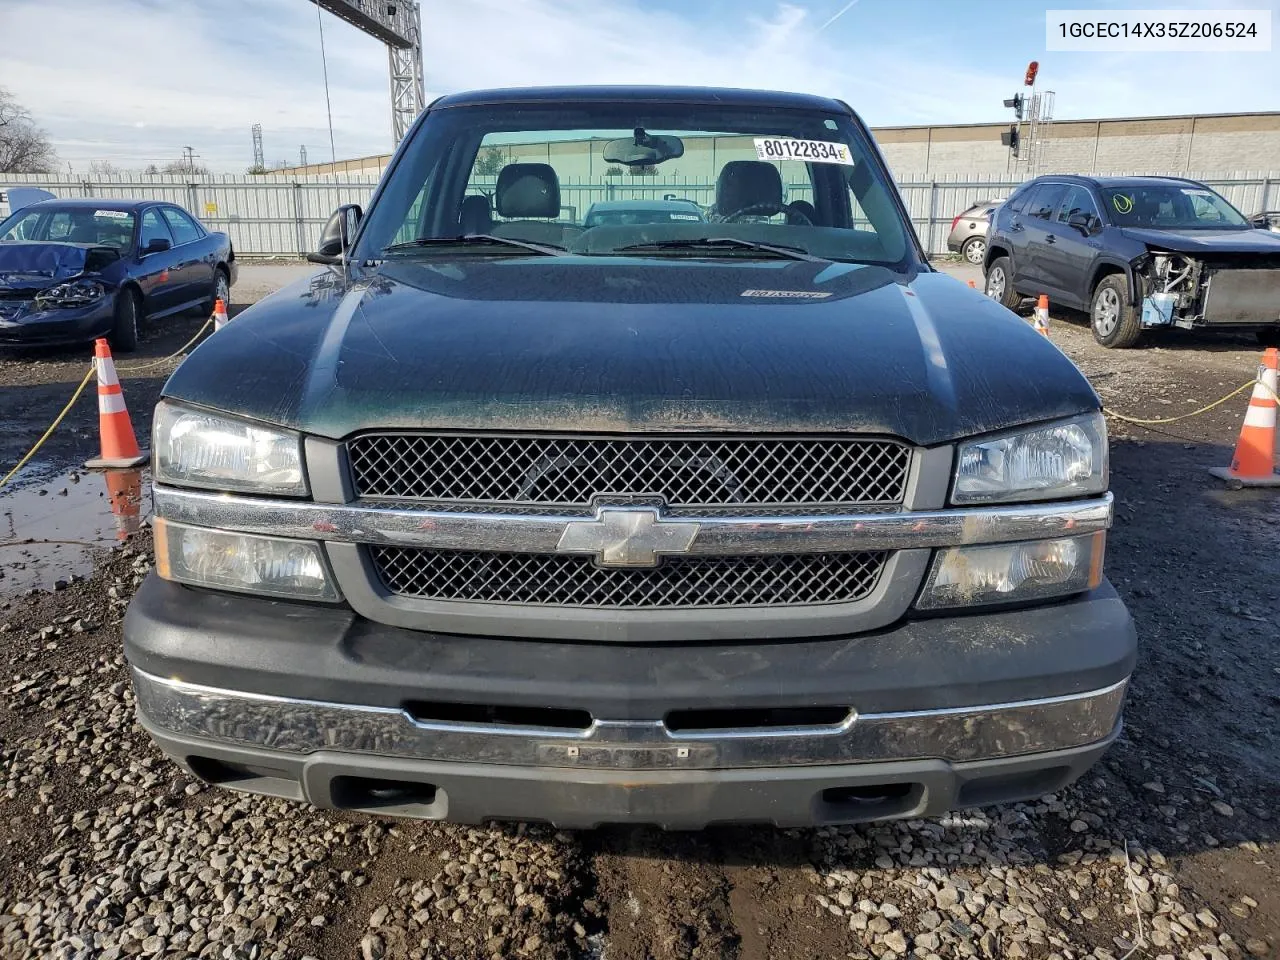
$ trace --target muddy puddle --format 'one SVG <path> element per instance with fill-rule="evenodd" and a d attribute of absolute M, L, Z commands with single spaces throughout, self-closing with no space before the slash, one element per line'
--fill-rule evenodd
<path fill-rule="evenodd" d="M 0 490 L 0 597 L 12 597 L 32 589 L 54 590 L 91 573 L 96 555 L 137 532 L 151 512 L 150 473 L 141 469 L 99 471 L 73 471 L 15 489 Z"/>

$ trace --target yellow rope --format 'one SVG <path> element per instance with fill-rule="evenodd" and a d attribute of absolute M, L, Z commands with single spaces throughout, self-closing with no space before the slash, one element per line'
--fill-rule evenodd
<path fill-rule="evenodd" d="M 1243 384 L 1224 396 L 1194 411 L 1180 415 L 1166 418 L 1144 419 L 1132 417 L 1104 407 L 1105 414 L 1125 422 L 1140 425 L 1157 425 L 1171 423 L 1191 418 L 1202 414 L 1233 398 L 1242 392 L 1260 383 L 1256 380 L 1252 380 Z"/>
<path fill-rule="evenodd" d="M 0 488 L 4 487 L 30 460 L 42 446 L 62 421 L 81 395 L 96 370 L 92 363 L 88 371 L 68 402 L 41 437 L 13 468 L 0 481 Z M 177 357 L 195 343 L 214 320 L 211 316 L 189 340 L 170 355 L 148 363 L 129 367 L 117 367 L 117 372 L 132 373 L 157 367 Z"/>
<path fill-rule="evenodd" d="M 171 354 L 161 359 L 144 364 L 134 366 L 122 367 L 118 366 L 117 371 L 123 373 L 132 373 L 157 367 L 175 358 L 196 342 L 213 321 L 212 315 L 188 341 Z"/>
<path fill-rule="evenodd" d="M 7 473 L 0 481 L 0 488 L 4 487 L 35 454 L 54 431 L 77 401 L 96 371 L 92 363 L 84 377 L 68 402 L 36 443 L 11 471 Z"/>

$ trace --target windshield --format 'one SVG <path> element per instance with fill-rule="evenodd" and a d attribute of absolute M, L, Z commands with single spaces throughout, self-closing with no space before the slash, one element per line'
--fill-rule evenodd
<path fill-rule="evenodd" d="M 1248 228 L 1249 224 L 1243 215 L 1221 196 L 1206 188 L 1187 184 L 1145 184 L 1119 187 L 1102 187 L 1102 192 L 1109 216 L 1116 225 L 1161 229 L 1205 229 Z"/>
<path fill-rule="evenodd" d="M 430 113 L 391 171 L 363 227 L 355 254 L 360 259 L 528 255 L 515 245 L 420 242 L 478 235 L 531 242 L 580 255 L 752 259 L 778 256 L 752 244 L 785 248 L 825 259 L 908 267 L 916 258 L 908 227 L 863 133 L 848 114 L 786 108 L 615 101 L 594 103 L 488 105 L 439 109 Z M 740 243 L 705 244 L 726 238 Z"/>
<path fill-rule="evenodd" d="M 134 215 L 127 211 L 63 207 L 19 211 L 0 224 L 0 241 L 52 241 L 110 246 L 123 252 L 129 248 L 132 240 Z"/>

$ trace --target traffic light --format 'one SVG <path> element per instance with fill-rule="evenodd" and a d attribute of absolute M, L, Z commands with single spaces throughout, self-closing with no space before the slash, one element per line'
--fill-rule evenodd
<path fill-rule="evenodd" d="M 1038 61 L 1031 61 L 1026 70 L 1024 81 L 1024 86 L 1033 86 L 1036 80 L 1039 66 Z"/>
<path fill-rule="evenodd" d="M 1016 94 L 1013 98 L 1004 100 L 1003 105 L 1007 108 L 1011 108 L 1015 111 L 1015 115 L 1018 120 L 1022 120 L 1023 116 L 1023 112 L 1024 100 L 1021 94 Z"/>
<path fill-rule="evenodd" d="M 1008 131 L 1001 134 L 1001 141 L 1002 145 L 1008 147 L 1015 155 L 1018 153 L 1019 141 L 1018 129 L 1016 125 L 1011 125 Z"/>

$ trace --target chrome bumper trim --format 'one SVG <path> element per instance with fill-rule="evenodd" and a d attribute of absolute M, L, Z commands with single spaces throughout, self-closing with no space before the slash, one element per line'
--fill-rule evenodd
<path fill-rule="evenodd" d="M 749 729 L 692 733 L 670 731 L 662 721 L 595 721 L 584 730 L 420 722 L 401 709 L 298 700 L 211 688 L 159 677 L 131 668 L 138 709 L 145 724 L 169 734 L 303 755 L 318 751 L 340 751 L 411 759 L 613 770 L 742 768 L 926 759 L 958 762 L 1017 756 L 1090 744 L 1107 738 L 1118 722 L 1128 680 L 1103 689 L 1054 698 L 957 708 L 849 716 L 842 724 L 818 727 Z"/>
<path fill-rule="evenodd" d="M 1084 535 L 1110 527 L 1114 500 L 1109 492 L 1099 498 L 1080 501 L 906 512 L 774 517 L 707 516 L 679 518 L 699 526 L 687 555 L 747 555 L 906 550 Z M 466 513 L 409 509 L 380 505 L 319 503 L 236 496 L 157 485 L 153 488 L 156 516 L 177 522 L 269 536 L 337 542 L 404 546 L 431 549 L 554 554 L 569 525 L 583 522 L 580 516 Z"/>

